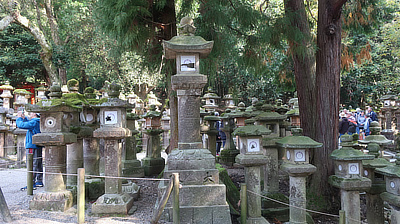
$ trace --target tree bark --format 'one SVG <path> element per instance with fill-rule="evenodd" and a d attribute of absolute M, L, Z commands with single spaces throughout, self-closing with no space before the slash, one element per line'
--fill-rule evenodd
<path fill-rule="evenodd" d="M 312 175 L 310 183 L 312 192 L 319 192 L 330 201 L 334 200 L 333 189 L 328 183 L 328 177 L 334 174 L 333 160 L 329 156 L 338 146 L 338 125 L 339 115 L 340 81 L 341 20 L 341 15 L 340 11 L 342 6 L 346 1 L 341 0 L 337 1 L 331 0 L 319 0 L 318 9 L 317 45 L 316 64 L 316 88 L 317 90 L 316 113 L 312 115 L 316 121 L 315 140 L 323 143 L 322 149 L 315 150 L 314 155 L 312 160 L 313 164 L 317 166 L 318 172 Z"/>
<path fill-rule="evenodd" d="M 298 96 L 301 121 L 301 125 L 304 135 L 311 137 L 315 137 L 316 123 L 312 115 L 316 112 L 315 72 L 315 52 L 312 46 L 312 39 L 308 22 L 308 19 L 306 14 L 304 2 L 300 0 L 285 0 L 285 9 L 286 17 L 290 18 L 291 26 L 293 31 L 302 33 L 303 37 L 300 43 L 298 40 L 289 39 L 290 50 L 294 65 L 294 70 Z M 292 37 L 296 35 L 288 35 Z"/>

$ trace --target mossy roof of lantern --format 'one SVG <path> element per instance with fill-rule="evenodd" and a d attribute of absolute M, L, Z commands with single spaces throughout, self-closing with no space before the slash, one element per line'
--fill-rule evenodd
<path fill-rule="evenodd" d="M 395 177 L 400 177 L 400 166 L 396 165 L 391 165 L 383 168 L 379 168 L 375 169 L 375 172 L 382 174 L 386 176 Z"/>
<path fill-rule="evenodd" d="M 282 120 L 286 119 L 287 116 L 286 115 L 282 115 L 276 112 L 268 111 L 258 114 L 255 118 L 256 120 L 263 121 L 278 120 Z"/>
<path fill-rule="evenodd" d="M 220 119 L 220 117 L 216 116 L 215 116 L 209 115 L 211 116 L 206 116 L 205 115 L 204 120 L 209 121 L 219 121 Z"/>
<path fill-rule="evenodd" d="M 370 160 L 374 159 L 374 156 L 372 155 L 364 154 L 362 151 L 354 149 L 350 147 L 351 148 L 345 149 L 343 148 L 334 150 L 331 154 L 330 157 L 334 160 L 350 161 L 355 160 Z"/>
<path fill-rule="evenodd" d="M 162 113 L 161 115 L 161 112 L 155 111 L 148 111 L 147 113 L 141 116 L 141 117 L 146 118 L 152 118 L 161 117 Z"/>
<path fill-rule="evenodd" d="M 376 158 L 372 160 L 363 160 L 363 167 L 366 168 L 380 168 L 385 167 L 392 164 L 390 162 L 383 158 Z"/>
<path fill-rule="evenodd" d="M 16 89 L 12 92 L 15 94 L 28 95 L 30 95 L 33 94 L 25 89 Z"/>
<path fill-rule="evenodd" d="M 205 94 L 202 98 L 203 99 L 208 99 L 206 98 L 213 99 L 219 99 L 220 98 L 216 93 L 212 92 L 209 92 Z"/>
<path fill-rule="evenodd" d="M 15 88 L 13 87 L 9 84 L 4 84 L 0 86 L 0 89 L 3 90 L 12 90 Z"/>
<path fill-rule="evenodd" d="M 290 117 L 291 116 L 299 115 L 299 108 L 297 107 L 298 108 L 294 108 L 286 112 L 286 115 Z"/>
<path fill-rule="evenodd" d="M 127 119 L 132 120 L 136 120 L 140 119 L 140 116 L 134 113 L 132 113 L 128 112 L 127 115 Z"/>
<path fill-rule="evenodd" d="M 277 145 L 284 148 L 317 148 L 322 147 L 323 144 L 315 141 L 312 139 L 306 136 L 298 136 L 292 135 L 294 136 L 287 136 L 277 141 L 276 142 Z"/>
<path fill-rule="evenodd" d="M 200 58 L 206 58 L 211 51 L 213 46 L 214 41 L 207 41 L 203 38 L 199 36 L 176 36 L 171 39 L 172 40 L 167 41 L 163 40 L 163 45 L 165 57 L 168 59 L 175 59 L 176 57 L 176 53 L 198 53 L 200 54 Z"/>
<path fill-rule="evenodd" d="M 397 98 L 397 96 L 395 95 L 385 95 L 381 97 L 380 100 L 396 100 Z"/>
<path fill-rule="evenodd" d="M 238 136 L 257 136 L 266 135 L 271 133 L 271 131 L 264 126 L 260 125 L 245 125 L 247 126 L 238 127 L 233 133 L 233 135 Z"/>
<path fill-rule="evenodd" d="M 365 137 L 365 139 L 357 141 L 363 144 L 376 143 L 380 145 L 387 145 L 391 144 L 392 141 L 387 139 L 384 135 L 370 135 Z"/>
<path fill-rule="evenodd" d="M 66 93 L 68 94 L 63 94 L 61 98 L 55 98 L 47 100 L 43 100 L 39 101 L 36 105 L 41 108 L 45 110 L 49 110 L 56 107 L 61 106 L 67 106 L 78 109 L 81 109 L 83 105 L 89 105 L 89 103 L 85 97 L 81 94 L 79 93 Z"/>

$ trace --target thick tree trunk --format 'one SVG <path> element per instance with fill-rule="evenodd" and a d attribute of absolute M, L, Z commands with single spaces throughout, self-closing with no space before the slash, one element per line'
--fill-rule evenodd
<path fill-rule="evenodd" d="M 168 92 L 170 111 L 170 122 L 171 134 L 169 148 L 166 153 L 168 153 L 172 150 L 178 147 L 178 110 L 177 97 L 175 91 L 172 90 L 171 83 L 171 79 L 172 75 L 176 74 L 176 68 L 174 60 L 166 60 L 166 74 L 168 85 Z M 165 8 L 162 14 L 163 22 L 165 26 L 163 31 L 165 40 L 168 40 L 177 35 L 176 21 L 175 2 L 174 0 L 168 0 Z"/>
<path fill-rule="evenodd" d="M 317 41 L 316 69 L 317 107 L 316 113 L 313 116 L 317 123 L 315 135 L 315 140 L 324 144 L 321 150 L 315 150 L 312 163 L 317 166 L 318 172 L 312 175 L 311 182 L 312 192 L 319 192 L 332 202 L 334 199 L 333 189 L 328 183 L 328 177 L 334 173 L 333 161 L 329 156 L 338 146 L 338 114 L 339 110 L 340 70 L 341 31 L 340 9 L 346 0 L 337 1 L 329 0 L 319 0 L 318 8 L 319 8 L 318 18 Z"/>
<path fill-rule="evenodd" d="M 299 43 L 298 40 L 289 39 L 290 50 L 293 59 L 295 76 L 296 83 L 299 102 L 299 107 L 301 119 L 301 126 L 306 136 L 315 137 L 315 127 L 316 123 L 314 118 L 314 114 L 316 110 L 315 73 L 315 52 L 312 46 L 312 40 L 308 20 L 305 9 L 304 2 L 300 0 L 286 0 L 285 5 L 286 17 L 290 18 L 292 28 L 291 31 L 297 32 L 301 32 L 303 36 L 303 40 Z M 288 35 L 292 37 L 296 35 Z"/>

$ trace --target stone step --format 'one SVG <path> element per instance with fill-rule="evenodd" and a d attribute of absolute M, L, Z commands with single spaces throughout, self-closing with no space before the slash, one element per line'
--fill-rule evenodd
<path fill-rule="evenodd" d="M 216 205 L 214 206 L 180 206 L 180 223 L 191 224 L 230 224 L 232 223 L 228 205 Z M 162 218 L 164 221 L 171 222 L 173 221 L 173 209 L 170 207 L 166 207 L 164 210 L 163 216 Z"/>

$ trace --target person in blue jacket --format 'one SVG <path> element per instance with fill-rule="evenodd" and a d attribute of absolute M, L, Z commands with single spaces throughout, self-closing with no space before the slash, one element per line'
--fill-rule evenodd
<path fill-rule="evenodd" d="M 18 117 L 16 121 L 17 127 L 21 129 L 27 129 L 26 137 L 25 142 L 25 147 L 28 153 L 33 154 L 33 171 L 42 172 L 40 173 L 33 173 L 33 189 L 36 189 L 36 187 L 43 187 L 43 174 L 42 151 L 42 147 L 32 143 L 32 136 L 36 134 L 40 133 L 40 114 L 35 113 L 31 112 L 30 115 L 30 119 L 26 118 L 23 111 L 18 111 Z M 20 189 L 25 191 L 26 187 Z"/>

